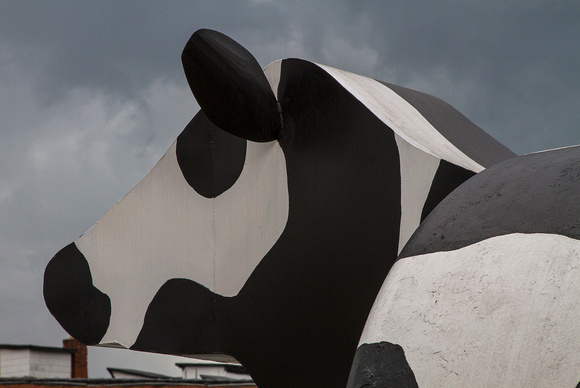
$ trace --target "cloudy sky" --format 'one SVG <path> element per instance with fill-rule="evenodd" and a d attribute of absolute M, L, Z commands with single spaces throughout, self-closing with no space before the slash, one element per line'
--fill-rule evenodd
<path fill-rule="evenodd" d="M 427 1 L 203 1 L 54 1 L 0 0 L 0 342 L 60 346 L 60 341 L 67 336 L 45 308 L 42 296 L 42 274 L 47 262 L 59 250 L 85 231 L 152 168 L 198 109 L 186 83 L 180 63 L 181 50 L 191 34 L 199 28 L 212 28 L 227 34 L 249 49 L 263 66 L 278 58 L 299 57 L 426 92 L 441 97 L 518 154 L 580 143 L 580 3 L 575 0 Z M 107 376 L 105 366 L 128 367 L 178 375 L 175 360 L 125 351 L 90 348 L 90 377 Z"/>

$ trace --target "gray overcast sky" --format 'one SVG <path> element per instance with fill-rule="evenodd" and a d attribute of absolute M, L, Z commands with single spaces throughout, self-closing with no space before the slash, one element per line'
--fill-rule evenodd
<path fill-rule="evenodd" d="M 0 0 L 0 343 L 27 343 L 56 346 L 67 336 L 45 308 L 42 296 L 42 271 L 53 255 L 85 231 L 152 168 L 198 109 L 185 81 L 180 62 L 181 51 L 191 34 L 199 28 L 212 28 L 227 34 L 249 49 L 263 66 L 278 58 L 299 57 L 422 91 L 444 99 L 501 142 L 519 154 L 580 143 L 580 2 L 574 0 L 428 1 L 206 1 L 54 1 Z M 89 349 L 91 377 L 107 376 L 106 366 L 139 368 L 161 373 L 180 374 L 172 360 L 116 350 Z"/>

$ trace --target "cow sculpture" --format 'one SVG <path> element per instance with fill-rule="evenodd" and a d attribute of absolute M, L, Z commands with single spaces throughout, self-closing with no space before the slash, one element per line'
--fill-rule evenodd
<path fill-rule="evenodd" d="M 446 103 L 429 95 L 299 59 L 276 60 L 263 71 L 249 52 L 226 36 L 212 30 L 199 30 L 189 39 L 182 56 L 186 77 L 201 109 L 151 172 L 83 236 L 57 253 L 45 269 L 44 294 L 48 309 L 71 335 L 84 342 L 166 354 L 195 355 L 218 360 L 236 359 L 244 365 L 260 387 L 344 387 L 365 321 L 383 281 L 405 243 L 429 212 L 458 185 L 487 167 L 515 155 Z"/>
<path fill-rule="evenodd" d="M 580 379 L 580 304 L 578 300 L 580 293 L 580 145 L 517 157 L 500 163 L 474 176 L 443 200 L 424 221 L 402 251 L 399 259 L 389 273 L 371 312 L 360 341 L 347 388 L 378 387 L 576 387 Z"/>

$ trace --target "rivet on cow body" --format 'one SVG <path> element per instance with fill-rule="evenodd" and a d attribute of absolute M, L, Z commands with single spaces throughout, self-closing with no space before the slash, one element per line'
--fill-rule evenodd
<path fill-rule="evenodd" d="M 237 43 L 215 31 L 203 30 L 193 35 L 182 56 L 187 79 L 202 109 L 151 172 L 74 244 L 89 265 L 83 290 L 92 287 L 109 297 L 111 310 L 105 334 L 86 324 L 80 331 L 103 345 L 182 355 L 204 354 L 219 359 L 228 355 L 242 362 L 260 387 L 298 387 L 307 379 L 312 386 L 345 386 L 361 332 L 379 288 L 402 247 L 435 204 L 473 174 L 514 155 L 447 104 L 429 96 L 300 59 L 277 60 L 262 71 L 253 57 Z M 77 320 L 78 309 L 55 309 L 55 304 L 72 305 L 69 301 L 83 300 L 57 289 L 75 275 L 49 263 L 46 278 L 59 280 L 45 283 L 45 295 L 57 295 L 48 306 L 65 329 Z M 465 142 L 459 133 L 472 139 Z M 52 261 L 60 262 L 60 252 Z"/>

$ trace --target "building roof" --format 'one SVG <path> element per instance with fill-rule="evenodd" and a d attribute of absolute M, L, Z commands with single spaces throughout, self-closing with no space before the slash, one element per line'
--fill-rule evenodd
<path fill-rule="evenodd" d="M 27 349 L 31 350 L 47 352 L 66 353 L 76 353 L 78 349 L 71 348 L 53 347 L 33 345 L 11 344 L 0 344 L 0 349 L 7 349 L 16 350 Z"/>
<path fill-rule="evenodd" d="M 132 369 L 107 367 L 107 371 L 111 374 L 111 377 L 116 378 L 115 373 L 120 373 L 137 377 L 138 378 L 161 379 L 174 379 L 172 378 L 178 379 L 178 377 L 174 377 L 166 375 L 150 372 Z"/>
<path fill-rule="evenodd" d="M 13 377 L 11 378 L 0 378 L 0 387 L 5 386 L 15 386 L 32 385 L 40 387 L 90 387 L 94 388 L 105 387 L 113 388 L 122 387 L 157 387 L 161 388 L 186 386 L 190 388 L 197 388 L 214 387 L 218 388 L 227 387 L 256 387 L 256 383 L 251 380 L 230 380 L 226 378 L 192 379 L 170 378 L 161 379 L 157 378 L 149 379 L 141 379 L 143 378 L 131 379 L 95 378 L 85 379 L 80 378 L 70 379 L 51 379 L 24 377 Z"/>

